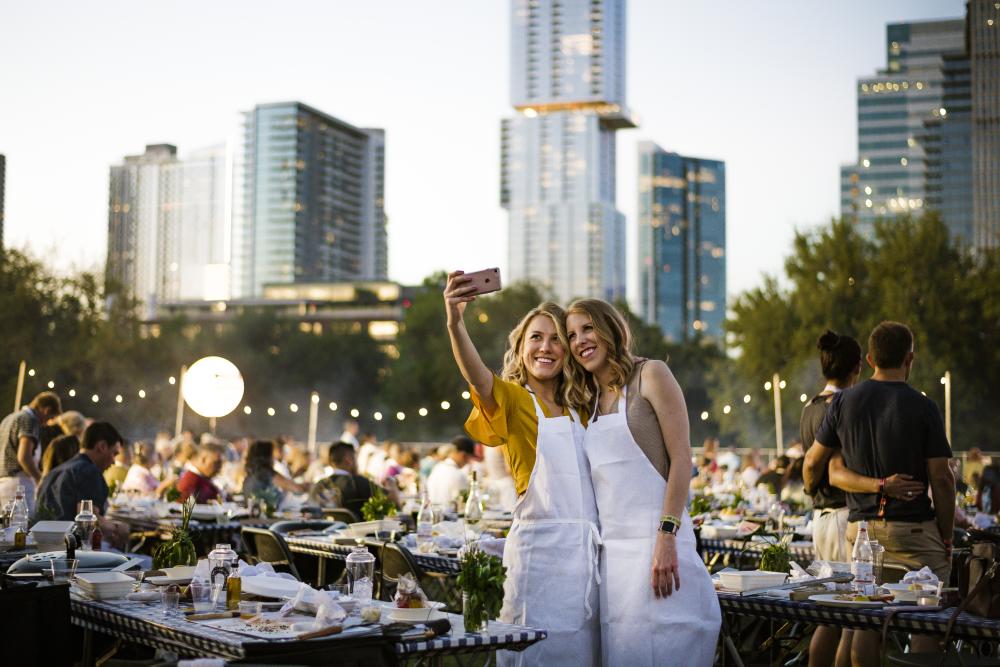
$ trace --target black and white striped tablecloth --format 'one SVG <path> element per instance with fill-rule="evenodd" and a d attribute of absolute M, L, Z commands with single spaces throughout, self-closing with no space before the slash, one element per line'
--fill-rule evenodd
<path fill-rule="evenodd" d="M 891 607 L 869 608 L 845 608 L 822 606 L 810 601 L 790 601 L 757 596 L 747 597 L 726 593 L 719 593 L 718 597 L 723 612 L 809 622 L 818 624 L 860 629 L 881 630 Z M 890 626 L 891 630 L 943 635 L 954 609 L 945 609 L 934 611 L 900 611 L 893 616 Z M 951 634 L 954 639 L 986 640 L 1000 642 L 1000 620 L 990 620 L 962 612 Z"/>

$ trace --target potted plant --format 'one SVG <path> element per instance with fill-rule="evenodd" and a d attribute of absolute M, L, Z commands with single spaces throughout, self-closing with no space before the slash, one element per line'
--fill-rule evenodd
<path fill-rule="evenodd" d="M 504 593 L 503 589 L 507 570 L 499 557 L 488 554 L 473 544 L 468 546 L 462 559 L 457 581 L 458 587 L 462 590 L 463 610 L 463 619 L 466 632 L 481 632 L 486 630 L 489 618 L 495 619 L 498 615 L 502 605 Z"/>
<path fill-rule="evenodd" d="M 373 495 L 361 506 L 361 511 L 363 518 L 367 521 L 377 521 L 396 514 L 397 510 L 395 505 L 377 485 L 373 485 Z"/>
<path fill-rule="evenodd" d="M 197 553 L 188 529 L 190 519 L 196 502 L 192 495 L 183 505 L 181 523 L 178 528 L 173 529 L 169 540 L 158 545 L 153 552 L 153 569 L 161 569 L 166 567 L 185 566 L 193 566 L 197 564 Z"/>

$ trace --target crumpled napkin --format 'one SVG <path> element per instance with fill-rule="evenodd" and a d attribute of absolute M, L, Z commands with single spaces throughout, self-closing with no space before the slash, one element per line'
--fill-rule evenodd
<path fill-rule="evenodd" d="M 901 580 L 904 583 L 915 583 L 935 585 L 939 584 L 940 582 L 939 578 L 932 572 L 928 566 L 926 566 L 917 571 L 911 571 L 904 574 Z"/>
<path fill-rule="evenodd" d="M 348 615 L 343 607 L 337 603 L 333 593 L 314 589 L 306 583 L 302 583 L 295 596 L 281 607 L 280 614 L 285 617 L 294 610 L 316 615 L 318 622 L 325 626 L 339 624 Z"/>
<path fill-rule="evenodd" d="M 484 536 L 477 541 L 465 545 L 459 550 L 458 555 L 459 559 L 463 558 L 470 549 L 477 549 L 494 556 L 502 558 L 505 546 L 506 538 L 495 538 Z"/>

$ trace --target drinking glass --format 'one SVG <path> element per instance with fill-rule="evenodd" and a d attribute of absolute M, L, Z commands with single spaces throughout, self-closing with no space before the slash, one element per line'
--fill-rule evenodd
<path fill-rule="evenodd" d="M 208 612 L 213 611 L 215 607 L 212 594 L 212 586 L 209 582 L 201 580 L 196 580 L 191 582 L 189 587 L 195 612 Z"/>
<path fill-rule="evenodd" d="M 878 542 L 873 540 L 870 544 L 872 552 L 873 561 L 872 561 L 874 584 L 880 587 L 883 583 L 883 569 L 885 550 Z"/>
<path fill-rule="evenodd" d="M 51 570 L 53 583 L 66 583 L 73 580 L 75 576 L 75 572 L 78 566 L 79 561 L 76 559 L 57 558 L 51 560 Z"/>
<path fill-rule="evenodd" d="M 169 616 L 176 613 L 179 606 L 180 592 L 178 586 L 172 585 L 162 591 L 161 596 L 162 611 L 164 616 Z"/>

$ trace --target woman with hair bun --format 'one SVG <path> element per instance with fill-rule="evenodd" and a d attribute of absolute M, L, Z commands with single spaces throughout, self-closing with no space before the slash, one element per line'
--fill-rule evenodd
<path fill-rule="evenodd" d="M 721 621 L 720 607 L 710 576 L 697 551 L 691 520 L 685 508 L 691 479 L 691 450 L 687 410 L 681 389 L 665 362 L 633 356 L 630 330 L 624 317 L 611 305 L 595 298 L 575 301 L 567 310 L 566 326 L 573 360 L 579 367 L 580 389 L 591 397 L 592 413 L 584 441 L 599 514 L 604 552 L 601 564 L 601 642 L 604 666 L 635 667 L 669 664 L 706 667 L 713 664 Z"/>
<path fill-rule="evenodd" d="M 585 667 L 601 664 L 597 576 L 600 539 L 597 524 L 597 510 L 586 456 L 583 451 L 584 423 L 578 411 L 587 405 L 572 376 L 562 308 L 553 303 L 543 303 L 525 314 L 509 335 L 501 376 L 494 375 L 480 357 L 463 322 L 466 305 L 475 299 L 476 290 L 460 270 L 449 274 L 444 294 L 448 332 L 456 364 L 471 388 L 474 408 L 465 426 L 471 436 L 489 446 L 502 446 L 518 492 L 512 525 L 505 543 L 503 561 L 508 570 L 500 621 L 545 628 L 549 637 L 522 652 L 499 651 L 498 664 Z"/>

